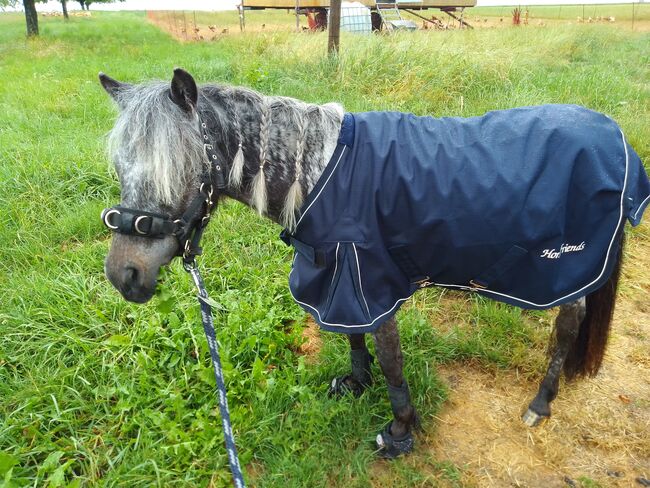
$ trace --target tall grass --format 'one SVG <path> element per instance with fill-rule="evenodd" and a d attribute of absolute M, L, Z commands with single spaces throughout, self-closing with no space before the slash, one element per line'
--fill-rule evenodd
<path fill-rule="evenodd" d="M 116 113 L 95 78 L 100 70 L 126 82 L 170 77 L 173 66 L 184 66 L 200 81 L 226 82 L 316 102 L 341 101 L 348 110 L 403 110 L 423 114 L 471 116 L 492 109 L 543 103 L 579 103 L 614 116 L 646 163 L 650 158 L 649 36 L 604 26 L 419 33 L 390 36 L 343 37 L 339 64 L 324 57 L 326 34 L 263 33 L 227 36 L 214 43 L 178 43 L 136 14 L 93 14 L 93 18 L 41 19 L 42 37 L 26 42 L 20 15 L 0 14 L 0 249 L 0 479 L 8 486 L 227 486 L 229 482 L 207 351 L 191 286 L 177 264 L 165 274 L 157 299 L 140 308 L 123 302 L 102 276 L 109 236 L 98 220 L 100 209 L 119 200 L 119 191 L 104 154 L 104 138 Z M 223 309 L 217 321 L 236 436 L 247 475 L 257 486 L 368 486 L 373 464 L 372 440 L 391 412 L 377 367 L 377 384 L 360 399 L 331 400 L 325 396 L 329 379 L 348 370 L 346 339 L 325 333 L 322 351 L 308 361 L 299 352 L 306 317 L 291 300 L 286 284 L 291 252 L 276 238 L 279 230 L 236 203 L 223 204 L 205 239 L 206 255 L 201 259 L 210 293 Z M 489 368 L 523 366 L 535 377 L 542 370 L 548 314 L 530 314 L 472 297 L 427 290 L 408 303 L 400 315 L 408 376 L 426 428 L 446 396 L 434 364 L 468 358 Z M 407 460 L 390 464 L 388 480 L 396 486 L 425 482 Z M 453 483 L 460 470 L 441 459 L 432 464 L 434 481 Z"/>

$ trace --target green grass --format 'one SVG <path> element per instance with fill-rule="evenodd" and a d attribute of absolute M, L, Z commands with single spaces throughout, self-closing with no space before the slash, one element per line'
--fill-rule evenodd
<path fill-rule="evenodd" d="M 200 81 L 222 81 L 316 102 L 341 101 L 349 111 L 395 109 L 423 114 L 471 116 L 492 109 L 551 102 L 579 103 L 607 113 L 617 119 L 646 164 L 650 159 L 650 39 L 647 35 L 599 25 L 451 32 L 431 32 L 389 36 L 343 37 L 340 65 L 323 57 L 327 35 L 283 32 L 227 36 L 214 43 L 179 44 L 146 22 L 143 14 L 93 14 L 93 18 L 41 19 L 41 38 L 26 42 L 23 18 L 14 14 L 0 14 L 0 248 L 0 472 L 3 486 L 227 486 L 229 481 L 208 356 L 191 284 L 177 263 L 166 273 L 158 298 L 144 307 L 124 303 L 102 275 L 109 236 L 98 220 L 100 209 L 119 200 L 119 190 L 104 155 L 104 137 L 116 115 L 95 77 L 100 70 L 127 82 L 170 77 L 173 66 L 184 66 Z M 373 464 L 372 440 L 391 412 L 381 379 L 361 399 L 330 400 L 326 394 L 328 380 L 348 369 L 346 338 L 326 333 L 320 355 L 309 365 L 298 353 L 305 316 L 293 302 L 286 287 L 291 252 L 277 238 L 278 229 L 238 204 L 226 203 L 205 236 L 206 254 L 201 261 L 210 294 L 225 310 L 218 320 L 234 427 L 247 477 L 258 487 L 368 486 Z M 400 315 L 408 379 L 426 429 L 447 395 L 435 372 L 435 363 L 469 359 L 490 368 L 529 367 L 533 376 L 541 373 L 548 317 L 456 294 L 452 301 L 429 289 L 408 303 Z M 387 466 L 392 485 L 458 483 L 462 469 L 441 459 L 431 461 L 426 479 L 407 459 Z M 441 329 L 431 327 L 451 310 L 463 310 Z"/>

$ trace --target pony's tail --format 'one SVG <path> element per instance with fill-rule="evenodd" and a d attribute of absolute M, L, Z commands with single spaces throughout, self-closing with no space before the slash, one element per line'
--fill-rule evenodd
<path fill-rule="evenodd" d="M 621 231 L 621 237 L 619 241 L 618 256 L 611 275 L 607 282 L 599 289 L 586 296 L 586 314 L 580 326 L 577 338 L 568 354 L 563 368 L 565 376 L 569 381 L 577 377 L 596 376 L 601 366 L 610 332 L 610 327 L 615 306 L 616 296 L 623 255 L 624 235 Z"/>

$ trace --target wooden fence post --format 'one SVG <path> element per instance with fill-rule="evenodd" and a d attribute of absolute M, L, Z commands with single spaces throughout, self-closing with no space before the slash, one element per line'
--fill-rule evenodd
<path fill-rule="evenodd" d="M 242 33 L 245 29 L 245 21 L 244 4 L 243 0 L 242 0 L 241 4 L 238 6 L 239 16 L 240 30 Z"/>
<path fill-rule="evenodd" d="M 295 3 L 295 7 L 296 27 L 296 32 L 300 32 L 300 18 L 299 14 L 300 4 L 300 0 L 296 0 Z"/>
<path fill-rule="evenodd" d="M 329 32 L 328 43 L 328 54 L 330 55 L 334 54 L 338 55 L 339 51 L 340 37 L 340 24 L 341 4 L 341 0 L 330 0 Z"/>

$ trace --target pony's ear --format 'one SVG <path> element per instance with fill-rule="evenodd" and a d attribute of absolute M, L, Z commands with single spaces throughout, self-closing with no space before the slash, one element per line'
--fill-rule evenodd
<path fill-rule="evenodd" d="M 173 78 L 171 84 L 171 99 L 180 107 L 187 112 L 190 112 L 194 110 L 197 104 L 198 96 L 198 91 L 197 86 L 192 76 L 184 70 L 180 68 L 175 68 Z"/>
<path fill-rule="evenodd" d="M 120 92 L 124 89 L 130 87 L 130 85 L 125 83 L 120 82 L 110 77 L 102 72 L 99 72 L 99 79 L 101 84 L 107 93 L 116 101 L 118 101 L 118 97 Z"/>

